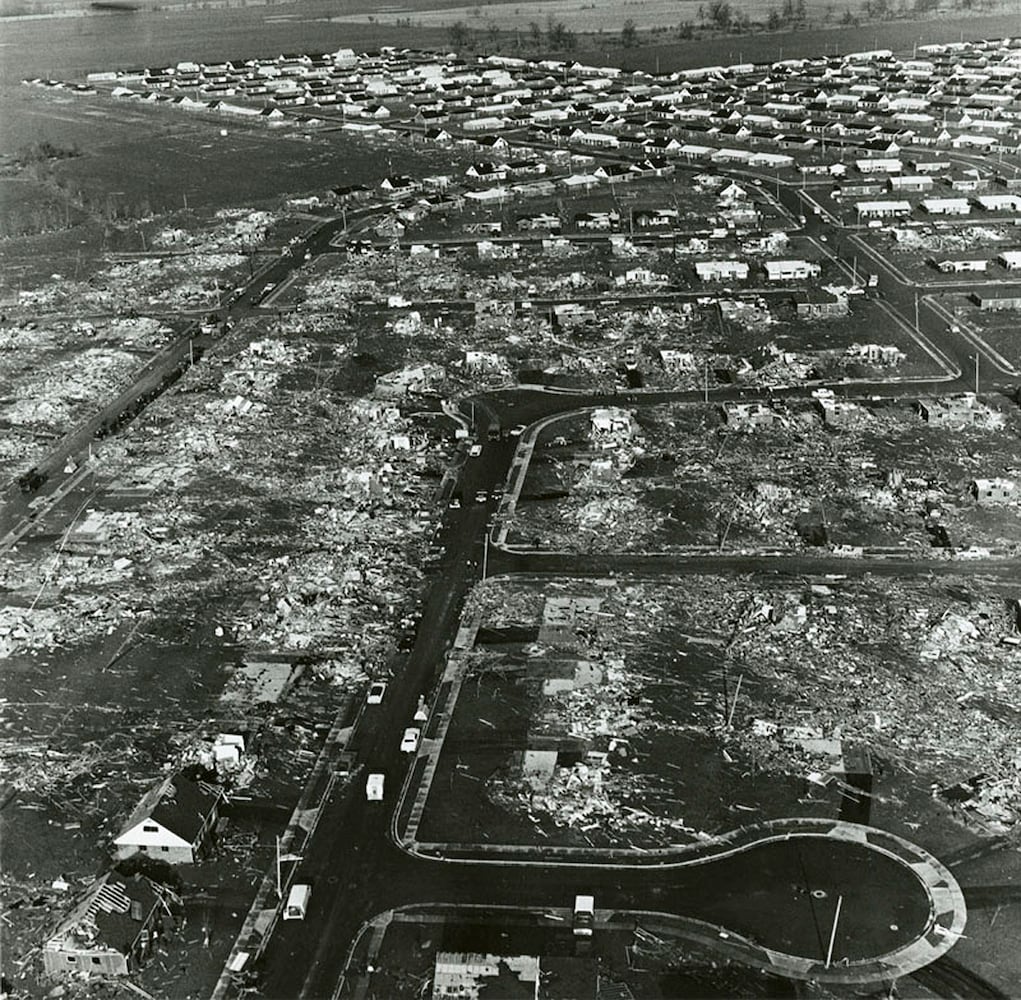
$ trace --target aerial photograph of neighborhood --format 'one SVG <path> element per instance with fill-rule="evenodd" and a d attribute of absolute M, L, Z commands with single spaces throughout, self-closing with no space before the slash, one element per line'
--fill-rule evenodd
<path fill-rule="evenodd" d="M 0 1000 L 462 1000 L 1021 999 L 1021 7 L 1013 0 L 527 0 L 0 0 Z"/>

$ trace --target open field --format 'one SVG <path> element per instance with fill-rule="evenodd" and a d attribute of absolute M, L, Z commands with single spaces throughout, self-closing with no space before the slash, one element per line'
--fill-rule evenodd
<path fill-rule="evenodd" d="M 502 31 L 526 31 L 531 21 L 544 28 L 549 17 L 562 22 L 571 31 L 616 34 L 626 18 L 632 19 L 638 30 L 677 26 L 682 21 L 696 22 L 698 4 L 693 0 L 622 0 L 533 0 L 510 3 L 459 6 L 413 7 L 392 12 L 387 10 L 337 15 L 330 19 L 336 22 L 352 21 L 385 24 L 409 20 L 415 25 L 425 27 L 444 27 L 460 21 L 483 32 L 493 26 Z M 770 10 L 777 6 L 769 0 L 737 0 L 732 7 L 754 21 L 765 21 Z M 825 5 L 821 0 L 810 0 L 806 5 L 810 21 L 822 18 Z"/>

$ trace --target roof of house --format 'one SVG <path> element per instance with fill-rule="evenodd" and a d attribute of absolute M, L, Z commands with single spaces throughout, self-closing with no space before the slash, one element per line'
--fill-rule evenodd
<path fill-rule="evenodd" d="M 147 819 L 151 819 L 189 842 L 193 842 L 198 835 L 205 820 L 219 801 L 219 796 L 210 794 L 198 785 L 180 775 L 173 775 L 166 778 L 144 795 L 122 828 L 122 836 Z"/>
<path fill-rule="evenodd" d="M 162 902 L 164 893 L 140 873 L 131 878 L 123 878 L 107 872 L 94 881 L 61 919 L 46 941 L 52 947 L 89 948 L 112 948 L 122 952 L 133 943 L 153 908 Z M 132 902 L 140 906 L 141 918 L 132 917 Z"/>

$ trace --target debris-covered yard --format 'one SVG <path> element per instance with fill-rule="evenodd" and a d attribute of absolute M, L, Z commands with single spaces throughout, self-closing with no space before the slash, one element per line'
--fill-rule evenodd
<path fill-rule="evenodd" d="M 5 947 L 19 956 L 17 988 L 41 996 L 37 945 L 72 895 L 108 864 L 110 843 L 144 791 L 165 774 L 183 768 L 206 774 L 210 741 L 219 733 L 241 733 L 248 742 L 246 764 L 229 782 L 269 806 L 269 813 L 232 818 L 213 859 L 186 873 L 184 881 L 198 900 L 185 906 L 193 922 L 184 935 L 170 938 L 139 980 L 154 996 L 207 995 L 270 856 L 265 839 L 281 826 L 335 716 L 372 676 L 385 676 L 416 618 L 421 559 L 437 519 L 436 493 L 450 456 L 452 428 L 433 399 L 416 394 L 400 382 L 375 394 L 376 379 L 414 359 L 412 343 L 335 322 L 323 328 L 296 315 L 283 322 L 257 318 L 234 329 L 123 432 L 100 443 L 84 481 L 0 561 L 0 643 L 6 735 L 0 743 L 4 798 Z M 5 328 L 2 356 L 18 386 L 32 389 L 5 400 L 4 420 L 45 442 L 72 425 L 174 331 L 163 320 L 102 316 L 74 321 L 43 317 Z M 228 889 L 224 904 L 210 907 L 201 889 L 223 872 Z M 213 938 L 203 960 L 182 962 L 182 942 L 200 945 L 207 929 Z M 37 455 L 27 445 L 8 456 L 11 476 Z M 102 279 L 129 287 L 139 278 L 114 270 Z"/>
<path fill-rule="evenodd" d="M 1021 466 L 1021 418 L 1012 404 L 955 396 L 949 422 L 938 424 L 935 402 L 931 422 L 923 419 L 916 404 L 862 400 L 823 394 L 815 402 L 670 406 L 633 412 L 609 409 L 552 424 L 542 432 L 509 530 L 508 541 L 578 551 L 649 550 L 694 544 L 729 549 L 780 545 L 891 548 L 921 555 L 987 548 L 1014 554 L 1020 541 L 1018 470 Z M 980 484 L 999 482 L 999 493 Z"/>
<path fill-rule="evenodd" d="M 946 816 L 946 806 L 927 796 L 978 776 L 970 795 L 940 794 L 966 819 L 993 831 L 1013 828 L 1021 808 L 1021 774 L 1014 733 L 1021 693 L 1015 673 L 1019 612 L 1011 588 L 959 575 L 928 584 L 866 574 L 859 577 L 686 576 L 676 581 L 557 581 L 545 586 L 492 581 L 477 587 L 469 607 L 482 626 L 470 653 L 418 839 L 429 842 L 652 848 L 687 843 L 748 823 L 790 815 L 838 815 L 847 778 L 866 769 L 874 780 L 871 813 L 878 826 L 901 828 L 924 844 L 955 834 L 912 835 L 923 814 Z"/>

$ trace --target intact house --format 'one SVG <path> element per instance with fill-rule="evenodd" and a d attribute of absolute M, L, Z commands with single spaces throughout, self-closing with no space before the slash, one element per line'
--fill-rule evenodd
<path fill-rule="evenodd" d="M 152 954 L 159 939 L 174 927 L 173 912 L 181 903 L 174 893 L 138 874 L 130 878 L 121 877 L 109 872 L 97 878 L 59 921 L 41 947 L 45 974 L 57 976 L 69 973 L 92 975 L 127 975 L 134 971 Z"/>
<path fill-rule="evenodd" d="M 1012 251 L 1004 251 L 999 254 L 996 259 L 1008 271 L 1021 270 L 1021 251 L 1014 250 Z"/>
<path fill-rule="evenodd" d="M 934 178 L 929 175 L 900 175 L 890 177 L 887 182 L 888 190 L 892 192 L 930 192 L 934 186 Z"/>
<path fill-rule="evenodd" d="M 1010 194 L 994 194 L 992 195 L 977 195 L 974 200 L 977 205 L 984 210 L 992 212 L 1021 212 L 1021 196 Z"/>
<path fill-rule="evenodd" d="M 967 198 L 930 198 L 921 200 L 920 205 L 925 212 L 931 215 L 969 215 L 971 210 L 971 205 Z"/>
<path fill-rule="evenodd" d="M 764 266 L 767 280 L 771 282 L 781 281 L 800 280 L 819 276 L 822 267 L 817 263 L 796 259 L 794 260 L 785 260 L 765 261 Z"/>
<path fill-rule="evenodd" d="M 986 272 L 989 261 L 983 258 L 969 258 L 967 259 L 953 259 L 935 260 L 930 262 L 942 273 Z"/>
<path fill-rule="evenodd" d="M 391 176 L 386 178 L 379 184 L 380 189 L 387 197 L 395 199 L 411 195 L 418 192 L 421 186 L 418 182 L 407 176 Z"/>
<path fill-rule="evenodd" d="M 710 260 L 697 262 L 694 265 L 697 277 L 702 281 L 744 280 L 748 277 L 749 266 L 746 262 L 731 260 Z"/>
<path fill-rule="evenodd" d="M 608 211 L 588 212 L 576 214 L 574 218 L 575 224 L 579 230 L 604 231 L 609 231 L 618 227 L 620 223 L 620 217 L 618 212 L 612 210 Z"/>
<path fill-rule="evenodd" d="M 992 504 L 1014 500 L 1018 494 L 1017 482 L 1011 479 L 1003 478 L 992 478 L 990 479 L 975 479 L 970 485 L 971 492 L 979 505 Z"/>
<path fill-rule="evenodd" d="M 911 216 L 912 206 L 908 201 L 896 200 L 877 200 L 875 201 L 865 201 L 856 203 L 856 209 L 859 221 L 866 219 L 880 219 Z"/>
<path fill-rule="evenodd" d="M 980 292 L 971 293 L 970 298 L 978 307 L 982 311 L 1000 311 L 1021 309 L 1021 293 L 1017 292 L 986 293 Z"/>
<path fill-rule="evenodd" d="M 219 815 L 219 806 L 222 794 L 219 790 L 210 791 L 208 786 L 201 786 L 180 775 L 171 775 L 145 794 L 114 841 L 117 858 L 122 859 L 139 854 L 145 854 L 172 864 L 192 864 L 212 844 Z"/>

